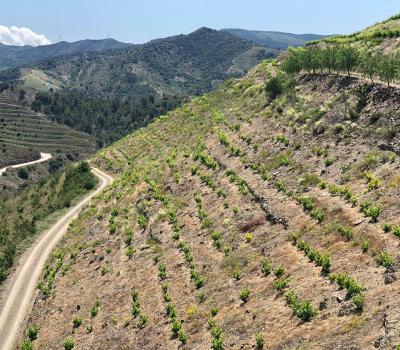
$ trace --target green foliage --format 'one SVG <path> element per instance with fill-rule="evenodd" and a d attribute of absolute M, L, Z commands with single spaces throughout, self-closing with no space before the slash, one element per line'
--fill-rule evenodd
<path fill-rule="evenodd" d="M 282 64 L 282 69 L 289 74 L 295 74 L 305 70 L 311 73 L 315 74 L 319 68 L 322 72 L 326 69 L 330 75 L 334 71 L 345 71 L 349 77 L 351 72 L 358 71 L 362 73 L 365 77 L 373 81 L 374 77 L 378 77 L 389 85 L 395 80 L 399 78 L 399 72 L 397 68 L 400 61 L 400 54 L 392 53 L 385 54 L 381 52 L 363 49 L 359 50 L 352 46 L 348 45 L 330 45 L 323 47 L 318 47 L 313 45 L 305 48 L 293 49 L 289 50 L 289 54 Z M 365 96 L 357 103 L 357 110 L 359 113 L 366 104 Z M 387 31 L 385 35 L 390 33 L 396 36 L 400 35 L 400 31 L 394 32 Z M 377 37 L 383 33 L 377 32 L 375 34 Z"/>
<path fill-rule="evenodd" d="M 211 308 L 211 316 L 213 317 L 217 315 L 218 311 L 218 307 L 214 306 Z"/>
<path fill-rule="evenodd" d="M 391 266 L 394 262 L 394 258 L 387 252 L 380 252 L 376 259 L 377 264 L 386 268 Z"/>
<path fill-rule="evenodd" d="M 265 342 L 264 335 L 263 333 L 259 332 L 256 335 L 256 348 L 259 349 L 263 349 L 264 347 Z"/>
<path fill-rule="evenodd" d="M 245 303 L 249 300 L 250 292 L 248 288 L 244 288 L 240 293 L 240 295 L 239 295 L 241 300 Z"/>
<path fill-rule="evenodd" d="M 364 294 L 360 293 L 353 296 L 352 300 L 355 305 L 356 305 L 357 309 L 362 310 L 364 306 L 365 300 Z"/>
<path fill-rule="evenodd" d="M 290 280 L 291 279 L 287 278 L 285 279 L 278 279 L 273 282 L 274 288 L 279 292 L 283 291 L 289 284 Z"/>
<path fill-rule="evenodd" d="M 279 278 L 284 275 L 285 270 L 283 266 L 279 266 L 274 269 L 274 273 L 277 278 Z"/>
<path fill-rule="evenodd" d="M 346 273 L 340 273 L 335 276 L 330 276 L 331 280 L 335 280 L 341 288 L 342 288 L 346 289 L 351 296 L 354 296 L 361 293 L 363 291 L 363 287 L 353 278 L 351 277 Z"/>
<path fill-rule="evenodd" d="M 20 349 L 23 350 L 33 350 L 33 345 L 31 341 L 32 340 L 27 339 L 25 340 L 23 340 L 20 346 Z"/>
<path fill-rule="evenodd" d="M 39 331 L 39 327 L 35 325 L 31 325 L 33 326 L 28 327 L 27 334 L 28 337 L 31 341 L 37 339 L 37 338 Z"/>
<path fill-rule="evenodd" d="M 78 316 L 74 318 L 72 322 L 73 323 L 73 327 L 76 328 L 80 327 L 81 326 L 83 322 L 83 318 L 79 316 Z"/>
<path fill-rule="evenodd" d="M 290 290 L 292 291 L 287 292 L 285 296 L 287 302 L 290 307 L 293 311 L 294 314 L 299 318 L 304 321 L 308 321 L 317 314 L 317 310 L 313 307 L 310 301 L 306 300 L 300 300 L 299 298 L 294 291 Z"/>
<path fill-rule="evenodd" d="M 64 342 L 64 349 L 67 350 L 71 350 L 73 349 L 75 344 L 73 339 L 71 338 L 67 338 Z"/>
<path fill-rule="evenodd" d="M 353 232 L 350 228 L 343 226 L 339 226 L 338 229 L 338 233 L 344 237 L 349 241 L 353 238 Z"/>
<path fill-rule="evenodd" d="M 282 77 L 271 77 L 265 84 L 265 90 L 266 92 L 268 97 L 272 100 L 274 100 L 279 96 L 284 93 L 285 89 L 284 83 Z"/>
<path fill-rule="evenodd" d="M 363 241 L 362 244 L 362 251 L 363 253 L 367 253 L 369 249 L 369 247 L 370 241 L 367 239 Z"/>
<path fill-rule="evenodd" d="M 144 328 L 148 320 L 148 316 L 144 314 L 140 314 L 139 316 L 138 325 L 139 328 Z"/>
<path fill-rule="evenodd" d="M 270 262 L 268 258 L 265 258 L 262 263 L 262 265 L 261 270 L 264 275 L 266 275 L 270 274 L 271 270 L 271 266 Z"/>

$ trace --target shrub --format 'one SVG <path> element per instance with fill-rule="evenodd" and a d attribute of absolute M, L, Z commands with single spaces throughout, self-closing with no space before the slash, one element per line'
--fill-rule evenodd
<path fill-rule="evenodd" d="M 312 306 L 310 301 L 306 300 L 301 301 L 294 291 L 289 291 L 286 295 L 286 300 L 293 312 L 296 316 L 304 321 L 308 321 L 317 314 L 317 313 L 316 309 Z"/>
<path fill-rule="evenodd" d="M 363 288 L 361 285 L 356 282 L 356 280 L 348 276 L 347 272 L 344 274 L 340 273 L 333 278 L 333 276 L 329 277 L 333 280 L 337 280 L 336 281 L 340 287 L 345 289 L 347 290 L 349 294 L 353 296 L 362 292 Z"/>
<path fill-rule="evenodd" d="M 72 350 L 74 347 L 74 340 L 71 338 L 67 338 L 64 343 L 64 349 L 67 350 Z"/>
<path fill-rule="evenodd" d="M 29 327 L 27 331 L 27 335 L 28 337 L 31 341 L 37 339 L 37 338 L 39 331 L 39 327 L 35 325 L 33 325 Z"/>
<path fill-rule="evenodd" d="M 386 267 L 386 268 L 394 264 L 394 259 L 389 253 L 385 252 L 380 252 L 380 253 L 376 259 L 378 265 L 381 266 Z"/>
<path fill-rule="evenodd" d="M 265 258 L 263 261 L 262 265 L 261 270 L 264 275 L 268 275 L 271 271 L 271 267 L 270 262 L 268 258 Z"/>
<path fill-rule="evenodd" d="M 361 293 L 354 295 L 352 299 L 353 302 L 356 306 L 358 310 L 362 310 L 364 306 L 365 299 L 363 294 Z"/>
<path fill-rule="evenodd" d="M 400 238 L 400 226 L 397 226 L 393 228 L 393 234 L 398 237 Z"/>
<path fill-rule="evenodd" d="M 284 279 L 278 279 L 273 282 L 273 284 L 276 290 L 279 292 L 283 291 L 289 284 L 290 280 L 291 279 L 288 278 Z"/>
<path fill-rule="evenodd" d="M 267 94 L 271 100 L 274 100 L 280 95 L 284 92 L 284 86 L 282 80 L 282 78 L 278 77 L 273 77 L 267 81 L 265 85 L 265 90 Z"/>
<path fill-rule="evenodd" d="M 244 237 L 247 243 L 250 243 L 251 242 L 253 238 L 253 234 L 248 232 L 248 233 L 245 234 Z"/>
<path fill-rule="evenodd" d="M 214 306 L 211 308 L 211 316 L 213 316 L 213 317 L 217 315 L 218 311 L 218 307 Z"/>
<path fill-rule="evenodd" d="M 256 335 L 256 345 L 257 349 L 263 349 L 264 347 L 265 340 L 264 339 L 264 334 L 260 332 L 259 331 Z"/>
<path fill-rule="evenodd" d="M 134 253 L 134 248 L 130 246 L 126 249 L 125 255 L 126 254 L 129 260 L 130 259 L 131 259 Z"/>
<path fill-rule="evenodd" d="M 279 278 L 284 274 L 285 270 L 283 266 L 280 266 L 274 269 L 274 273 L 277 278 Z"/>
<path fill-rule="evenodd" d="M 27 180 L 29 178 L 29 174 L 27 170 L 28 169 L 22 168 L 20 168 L 17 173 L 17 176 L 22 179 L 25 180 Z"/>
<path fill-rule="evenodd" d="M 86 329 L 88 333 L 92 333 L 93 329 L 93 326 L 91 325 L 87 325 Z"/>
<path fill-rule="evenodd" d="M 369 247 L 370 241 L 367 239 L 363 241 L 362 244 L 362 251 L 363 253 L 367 253 L 369 249 Z"/>
<path fill-rule="evenodd" d="M 385 233 L 389 233 L 392 229 L 392 225 L 388 223 L 384 223 L 382 226 L 382 228 Z M 397 231 L 399 236 L 400 236 L 400 227 L 395 227 L 395 229 L 393 230 Z"/>
<path fill-rule="evenodd" d="M 353 233 L 351 229 L 343 226 L 339 226 L 338 231 L 338 233 L 344 237 L 349 241 L 353 238 Z"/>
<path fill-rule="evenodd" d="M 240 295 L 239 295 L 241 300 L 245 303 L 249 300 L 249 298 L 250 292 L 248 288 L 243 289 L 240 293 Z"/>
<path fill-rule="evenodd" d="M 74 318 L 72 322 L 73 323 L 73 327 L 76 328 L 80 327 L 81 326 L 83 322 L 83 318 L 79 316 L 78 316 Z"/>
<path fill-rule="evenodd" d="M 235 269 L 233 272 L 233 276 L 236 280 L 240 280 L 241 276 L 241 271 L 239 269 Z"/>
<path fill-rule="evenodd" d="M 286 146 L 290 145 L 289 144 L 289 140 L 286 136 L 282 135 L 278 135 L 276 138 L 277 141 L 285 145 Z"/>
<path fill-rule="evenodd" d="M 159 267 L 159 274 L 158 274 L 160 279 L 163 280 L 165 280 L 167 277 L 166 272 L 166 268 L 165 264 L 160 264 Z"/>
<path fill-rule="evenodd" d="M 185 334 L 183 330 L 180 330 L 178 334 L 178 338 L 182 344 L 186 344 L 187 340 L 188 340 L 188 336 Z"/>
<path fill-rule="evenodd" d="M 171 325 L 171 329 L 173 333 L 174 333 L 177 337 L 182 328 L 182 325 L 180 321 L 178 320 L 174 320 Z"/>
<path fill-rule="evenodd" d="M 139 328 L 144 328 L 144 327 L 146 324 L 148 320 L 148 316 L 144 314 L 140 314 L 138 324 Z"/>
<path fill-rule="evenodd" d="M 21 346 L 21 350 L 33 350 L 33 346 L 31 341 L 29 339 L 25 339 L 27 340 L 22 341 Z"/>
<path fill-rule="evenodd" d="M 382 210 L 380 205 L 371 205 L 366 208 L 365 207 L 364 213 L 367 217 L 371 217 L 371 218 L 373 222 L 377 222 L 377 220 Z"/>

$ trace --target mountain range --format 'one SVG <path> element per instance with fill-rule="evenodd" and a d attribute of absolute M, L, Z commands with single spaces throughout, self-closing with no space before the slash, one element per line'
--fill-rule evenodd
<path fill-rule="evenodd" d="M 305 46 L 309 41 L 313 41 L 322 39 L 331 36 L 329 35 L 305 34 L 296 34 L 273 31 L 246 30 L 242 29 L 234 29 L 222 29 L 225 31 L 242 38 L 253 42 L 259 45 L 279 50 L 285 50 L 289 47 L 298 47 Z"/>

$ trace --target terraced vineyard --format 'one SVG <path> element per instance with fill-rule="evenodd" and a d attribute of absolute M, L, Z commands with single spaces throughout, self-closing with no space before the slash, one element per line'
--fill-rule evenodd
<path fill-rule="evenodd" d="M 0 158 L 0 162 L 5 165 L 9 165 L 9 162 L 18 163 L 19 160 L 37 156 L 38 151 L 48 152 L 53 154 L 60 153 L 72 153 L 77 152 L 81 154 L 89 154 L 94 152 L 95 148 L 94 142 L 90 136 L 83 133 L 77 132 L 65 126 L 53 122 L 44 116 L 36 113 L 23 106 L 17 100 L 0 93 L 0 146 L 2 150 L 2 154 Z M 19 155 L 19 158 L 15 159 L 15 155 Z"/>
<path fill-rule="evenodd" d="M 398 253 L 400 222 L 397 202 L 400 186 L 396 140 L 400 91 L 379 86 L 368 87 L 360 97 L 360 82 L 350 78 L 302 75 L 294 84 L 285 84 L 277 95 L 271 94 L 271 64 L 266 62 L 252 70 L 245 78 L 227 81 L 213 93 L 196 99 L 100 152 L 95 158 L 95 163 L 116 177 L 112 186 L 81 215 L 49 262 L 39 287 L 41 291 L 27 327 L 38 327 L 38 334 L 26 342 L 40 349 L 66 348 L 127 349 L 368 349 L 372 348 L 395 349 L 400 342 L 399 262 Z M 367 103 L 355 113 L 360 98 Z"/>

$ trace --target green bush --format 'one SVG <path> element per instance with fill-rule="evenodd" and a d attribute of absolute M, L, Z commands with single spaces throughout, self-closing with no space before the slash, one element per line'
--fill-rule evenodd
<path fill-rule="evenodd" d="M 256 348 L 259 349 L 263 349 L 264 347 L 265 342 L 264 338 L 264 334 L 260 332 L 259 331 L 256 335 Z"/>
<path fill-rule="evenodd" d="M 299 318 L 304 321 L 308 321 L 317 314 L 316 310 L 312 305 L 310 301 L 306 300 L 301 301 L 294 291 L 289 291 L 285 296 L 287 302 L 295 315 Z"/>
<path fill-rule="evenodd" d="M 376 259 L 378 265 L 381 266 L 386 267 L 386 268 L 394 264 L 394 259 L 389 253 L 385 252 L 380 252 Z"/>
<path fill-rule="evenodd" d="M 39 327 L 35 325 L 33 325 L 29 327 L 27 331 L 27 335 L 28 337 L 31 341 L 37 339 L 37 338 L 39 331 Z"/>
<path fill-rule="evenodd" d="M 285 270 L 283 266 L 279 266 L 274 269 L 274 273 L 277 278 L 279 278 L 284 274 Z"/>
<path fill-rule="evenodd" d="M 213 317 L 217 315 L 218 311 L 218 307 L 214 306 L 211 308 L 211 316 Z"/>
<path fill-rule="evenodd" d="M 276 290 L 279 292 L 283 291 L 289 284 L 290 280 L 291 279 L 288 278 L 284 279 L 278 279 L 273 282 L 273 284 Z"/>
<path fill-rule="evenodd" d="M 265 258 L 262 263 L 262 265 L 261 270 L 264 275 L 266 275 L 270 274 L 271 271 L 271 267 L 270 262 L 268 258 Z"/>
<path fill-rule="evenodd" d="M 241 300 L 245 303 L 249 300 L 250 292 L 248 288 L 244 288 L 240 293 L 240 295 L 239 295 Z"/>
<path fill-rule="evenodd" d="M 361 293 L 354 295 L 352 299 L 353 302 L 356 306 L 358 310 L 362 310 L 364 306 L 365 300 L 364 295 Z"/>
<path fill-rule="evenodd" d="M 21 349 L 22 350 L 33 350 L 33 346 L 31 341 L 28 339 L 24 340 L 23 340 L 20 347 Z"/>
<path fill-rule="evenodd" d="M 370 241 L 367 239 L 363 241 L 362 244 L 362 251 L 363 253 L 367 253 L 369 249 L 369 247 Z"/>
<path fill-rule="evenodd" d="M 139 319 L 138 324 L 139 328 L 144 328 L 144 327 L 146 324 L 148 320 L 148 316 L 144 314 L 140 314 L 139 317 Z"/>
<path fill-rule="evenodd" d="M 67 338 L 64 343 L 64 349 L 67 350 L 72 350 L 74 347 L 74 340 L 71 338 Z"/>
<path fill-rule="evenodd" d="M 350 228 L 342 226 L 339 226 L 338 231 L 338 233 L 344 237 L 349 241 L 353 238 L 353 232 Z"/>
<path fill-rule="evenodd" d="M 73 323 L 73 327 L 76 328 L 80 327 L 81 326 L 83 322 L 83 318 L 79 316 L 78 316 L 74 318 L 72 322 Z"/>

